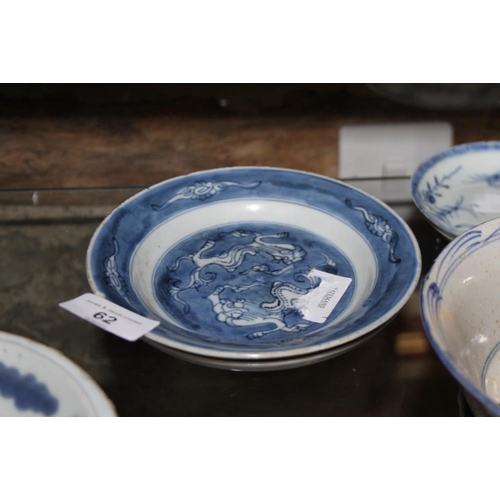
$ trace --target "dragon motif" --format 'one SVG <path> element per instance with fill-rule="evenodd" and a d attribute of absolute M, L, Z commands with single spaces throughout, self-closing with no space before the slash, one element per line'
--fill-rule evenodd
<path fill-rule="evenodd" d="M 179 267 L 182 261 L 189 261 L 194 267 L 189 276 L 188 282 L 184 284 L 179 279 L 172 282 L 170 292 L 174 299 L 184 304 L 185 313 L 189 312 L 189 306 L 179 298 L 179 293 L 187 289 L 193 288 L 197 289 L 208 284 L 216 279 L 217 275 L 206 268 L 213 269 L 213 266 L 219 266 L 230 272 L 234 272 L 241 267 L 247 256 L 258 256 L 260 262 L 263 258 L 267 263 L 255 265 L 241 272 L 242 276 L 251 272 L 260 272 L 270 275 L 279 275 L 293 268 L 295 264 L 303 259 L 306 253 L 300 246 L 291 244 L 275 242 L 275 239 L 284 238 L 288 236 L 286 232 L 268 235 L 243 231 L 236 231 L 231 233 L 220 233 L 216 240 L 220 240 L 229 235 L 235 238 L 242 238 L 253 237 L 251 242 L 233 246 L 230 250 L 223 251 L 214 256 L 207 256 L 208 252 L 217 245 L 215 240 L 207 240 L 198 251 L 178 258 L 170 272 L 175 272 Z"/>
<path fill-rule="evenodd" d="M 277 299 L 271 303 L 265 303 L 259 304 L 240 298 L 233 301 L 221 298 L 219 294 L 228 289 L 238 293 L 246 289 L 246 287 L 235 287 L 228 285 L 218 287 L 207 297 L 212 303 L 214 313 L 217 315 L 217 320 L 230 326 L 247 327 L 273 325 L 247 335 L 248 339 L 256 339 L 273 332 L 278 331 L 293 333 L 303 330 L 310 325 L 310 321 L 303 321 L 289 327 L 284 320 L 285 314 L 294 310 L 294 302 L 301 296 L 307 293 L 307 291 L 287 283 L 278 281 L 271 284 L 270 294 Z"/>
<path fill-rule="evenodd" d="M 182 307 L 183 315 L 191 311 L 191 303 L 208 300 L 216 320 L 230 327 L 244 327 L 246 338 L 257 339 L 273 332 L 295 333 L 308 328 L 312 323 L 302 318 L 296 301 L 320 283 L 320 278 L 307 276 L 311 268 L 303 263 L 309 252 L 314 256 L 313 260 L 316 268 L 323 268 L 324 272 L 337 273 L 337 264 L 311 242 L 307 250 L 289 239 L 288 231 L 265 234 L 255 231 L 238 230 L 230 232 L 221 232 L 208 239 L 195 251 L 172 260 L 173 264 L 166 267 L 163 284 L 171 298 Z M 274 280 L 277 275 L 280 279 Z"/>

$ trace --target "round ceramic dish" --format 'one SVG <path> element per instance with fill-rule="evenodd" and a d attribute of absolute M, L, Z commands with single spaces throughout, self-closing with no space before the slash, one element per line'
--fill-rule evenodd
<path fill-rule="evenodd" d="M 419 250 L 415 238 L 403 220 L 384 204 L 365 193 L 329 178 L 297 171 L 265 167 L 234 167 L 201 172 L 163 182 L 136 195 L 114 210 L 103 222 L 94 234 L 87 253 L 87 274 L 92 290 L 112 301 L 161 323 L 159 327 L 147 335 L 149 339 L 172 348 L 198 355 L 229 359 L 274 359 L 305 355 L 339 346 L 363 336 L 390 320 L 408 300 L 418 281 L 421 263 Z M 305 320 L 297 305 L 320 281 L 311 271 L 352 278 L 352 282 L 333 311 L 323 323 Z"/>
<path fill-rule="evenodd" d="M 423 215 L 448 239 L 452 239 L 467 230 L 483 222 L 500 216 L 500 142 L 480 142 L 456 146 L 433 157 L 420 166 L 413 175 L 411 181 L 411 189 L 414 202 Z"/>
<path fill-rule="evenodd" d="M 423 322 L 429 340 L 443 363 L 464 388 L 467 394 L 473 397 L 491 415 L 500 415 L 500 315 L 498 307 L 498 298 L 500 294 L 500 218 L 484 223 L 460 235 L 443 250 L 423 282 L 420 294 L 420 303 Z"/>
<path fill-rule="evenodd" d="M 0 416 L 52 416 L 56 417 L 71 416 L 116 416 L 114 406 L 95 382 L 81 369 L 58 351 L 28 339 L 0 331 Z"/>
<path fill-rule="evenodd" d="M 349 351 L 364 343 L 375 335 L 387 325 L 383 326 L 358 339 L 335 348 L 307 355 L 281 359 L 259 360 L 252 361 L 224 359 L 195 355 L 187 352 L 174 349 L 158 343 L 147 338 L 143 339 L 152 346 L 174 357 L 196 364 L 213 368 L 223 369 L 233 371 L 241 371 L 264 372 L 299 368 L 315 364 L 336 357 Z"/>

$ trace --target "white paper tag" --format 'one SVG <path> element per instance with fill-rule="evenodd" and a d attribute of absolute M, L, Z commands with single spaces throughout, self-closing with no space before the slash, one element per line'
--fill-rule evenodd
<path fill-rule="evenodd" d="M 303 296 L 297 299 L 296 306 L 299 311 L 306 320 L 321 323 L 325 322 L 344 294 L 352 281 L 352 279 L 327 273 L 314 269 L 309 272 L 308 277 L 311 278 L 316 277 L 321 279 L 319 286 L 313 289 Z"/>
<path fill-rule="evenodd" d="M 153 329 L 161 323 L 144 317 L 115 304 L 105 299 L 91 293 L 87 293 L 74 299 L 59 304 L 59 306 L 81 318 L 113 334 L 130 341 L 135 341 Z"/>

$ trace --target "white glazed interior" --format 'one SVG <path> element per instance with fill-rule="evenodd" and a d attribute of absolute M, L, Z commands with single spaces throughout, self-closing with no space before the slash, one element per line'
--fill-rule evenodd
<path fill-rule="evenodd" d="M 464 259 L 450 275 L 449 281 L 441 293 L 442 300 L 432 327 L 432 331 L 439 348 L 457 370 L 477 388 L 487 393 L 495 402 L 500 403 L 500 349 L 496 349 L 500 341 L 500 310 L 498 306 L 498 299 L 500 295 L 500 245 L 493 244 L 483 248 Z M 429 279 L 434 279 L 431 272 Z"/>
<path fill-rule="evenodd" d="M 452 207 L 463 197 L 462 206 L 467 209 L 461 209 L 448 216 L 445 221 L 436 215 L 436 206 L 424 198 L 415 201 L 422 211 L 445 236 L 452 238 L 473 227 L 484 222 L 500 216 L 500 179 L 496 181 L 490 178 L 490 183 L 486 179 L 500 172 L 500 149 L 485 150 L 471 151 L 465 154 L 446 157 L 435 164 L 424 173 L 418 184 L 418 192 L 421 193 L 428 185 L 432 186 L 436 178 L 440 180 L 456 171 L 451 177 L 443 182 L 448 188 L 439 189 L 439 196 L 435 198 L 440 207 Z"/>
<path fill-rule="evenodd" d="M 237 222 L 253 222 L 277 223 L 306 230 L 316 234 L 332 243 L 349 259 L 354 268 L 356 285 L 355 293 L 348 307 L 334 321 L 339 322 L 362 304 L 370 294 L 376 281 L 378 272 L 375 257 L 366 239 L 359 233 L 341 220 L 322 211 L 293 203 L 267 200 L 243 200 L 209 204 L 201 208 L 182 213 L 154 229 L 141 243 L 136 250 L 131 261 L 130 272 L 134 289 L 145 306 L 160 317 L 174 324 L 178 325 L 173 318 L 167 315 L 157 302 L 153 292 L 152 281 L 156 265 L 165 253 L 183 239 L 210 227 L 216 227 Z"/>

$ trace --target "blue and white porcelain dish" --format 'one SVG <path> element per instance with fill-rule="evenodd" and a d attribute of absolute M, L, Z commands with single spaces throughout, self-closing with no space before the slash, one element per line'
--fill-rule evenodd
<path fill-rule="evenodd" d="M 39 343 L 23 337 L 0 331 L 0 417 L 116 417 L 115 408 L 99 386 L 81 368 L 57 351 Z"/>
<path fill-rule="evenodd" d="M 464 233 L 449 243 L 438 257 L 423 282 L 420 292 L 420 307 L 425 330 L 432 346 L 445 366 L 469 394 L 491 415 L 500 416 L 500 315 L 498 304 L 500 293 L 500 218 L 485 222 Z"/>
<path fill-rule="evenodd" d="M 450 240 L 473 227 L 486 221 L 500 216 L 500 142 L 492 141 L 463 144 L 456 146 L 434 156 L 421 165 L 412 176 L 411 183 L 412 197 L 417 207 L 436 229 Z"/>
<path fill-rule="evenodd" d="M 160 322 L 160 326 L 146 336 L 152 340 L 172 348 L 199 355 L 231 359 L 273 359 L 303 355 L 333 348 L 365 335 L 391 319 L 408 300 L 418 281 L 421 263 L 417 242 L 405 222 L 386 205 L 363 192 L 327 177 L 286 169 L 267 167 L 233 167 L 199 172 L 160 183 L 136 195 L 115 209 L 102 223 L 91 240 L 87 255 L 87 274 L 92 291 L 122 306 Z M 351 278 L 352 282 L 338 304 L 324 323 L 306 320 L 296 306 L 320 281 L 311 270 Z"/>
<path fill-rule="evenodd" d="M 263 372 L 292 369 L 300 368 L 322 362 L 341 355 L 351 350 L 356 348 L 370 339 L 374 336 L 387 325 L 385 324 L 369 333 L 355 340 L 330 349 L 317 352 L 301 356 L 297 356 L 286 358 L 255 360 L 223 359 L 214 357 L 197 355 L 187 352 L 170 348 L 164 345 L 145 338 L 146 343 L 159 350 L 179 359 L 203 366 L 233 371 L 240 371 Z"/>

